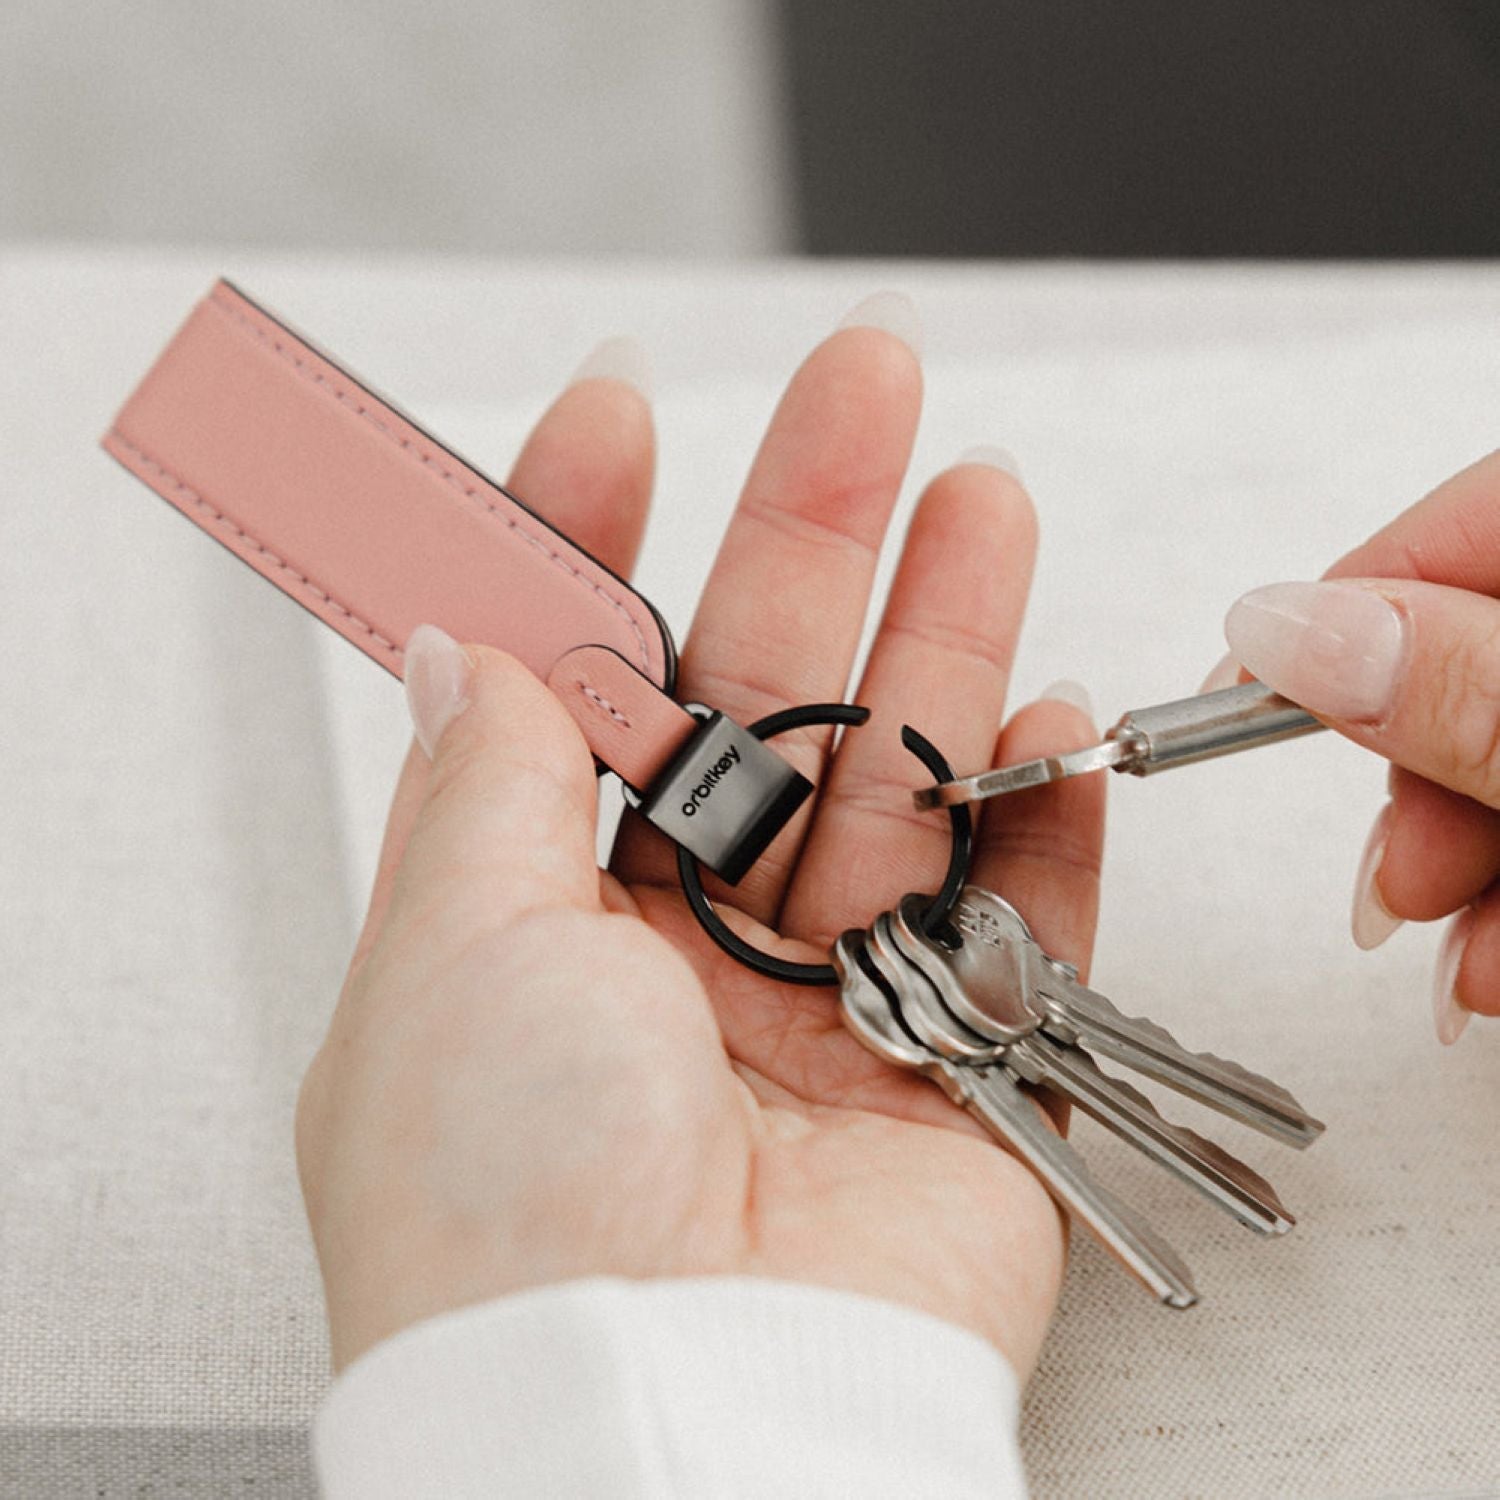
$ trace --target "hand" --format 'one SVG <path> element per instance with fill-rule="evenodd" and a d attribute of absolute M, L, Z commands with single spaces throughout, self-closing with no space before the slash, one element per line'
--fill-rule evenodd
<path fill-rule="evenodd" d="M 420 1318 L 529 1286 L 602 1273 L 635 1278 L 740 1273 L 808 1281 L 903 1302 L 980 1332 L 1025 1376 L 1034 1362 L 1055 1301 L 1065 1249 L 1061 1219 L 1037 1181 L 929 1084 L 873 1058 L 841 1027 L 835 994 L 775 984 L 739 966 L 707 942 L 679 895 L 670 845 L 641 822 L 626 823 L 608 875 L 594 866 L 596 778 L 574 723 L 539 682 L 507 656 L 423 629 L 412 639 L 406 677 L 419 737 L 401 773 L 363 933 L 325 1043 L 310 1067 L 298 1109 L 298 1162 L 325 1283 L 336 1366 Z M 821 793 L 738 887 L 711 892 L 745 936 L 797 961 L 820 961 L 838 932 L 940 879 L 948 849 L 946 819 L 914 812 L 908 795 L 921 773 L 899 742 L 899 724 L 912 721 L 964 768 L 1080 746 L 1094 734 L 1081 710 L 1052 698 L 1023 711 L 995 738 L 1035 552 L 1034 514 L 1017 480 L 995 464 L 968 461 L 935 477 L 918 506 L 858 697 L 875 714 L 831 755 L 828 734 L 787 735 L 776 742 Z M 867 605 L 876 557 L 911 451 L 920 403 L 920 369 L 909 343 L 880 326 L 845 326 L 815 350 L 792 379 L 758 454 L 684 648 L 680 690 L 746 723 L 776 708 L 842 697 Z M 574 383 L 539 422 L 510 485 L 617 571 L 629 570 L 641 535 L 653 467 L 650 414 L 639 392 L 615 378 Z M 985 813 L 973 875 L 1008 894 L 1052 953 L 1086 967 L 1095 923 L 1103 805 L 1102 778 L 1086 778 Z M 912 317 L 908 304 L 886 297 L 855 309 L 855 325 Z"/>
<path fill-rule="evenodd" d="M 1456 476 L 1337 563 L 1319 584 L 1279 584 L 1247 594 L 1231 609 L 1225 628 L 1234 660 L 1343 734 L 1393 761 L 1389 801 L 1371 831 L 1356 886 L 1353 934 L 1362 947 L 1375 947 L 1406 920 L 1428 921 L 1458 912 L 1445 937 L 1435 975 L 1434 1006 L 1440 1040 L 1455 1041 L 1472 1013 L 1500 1014 L 1500 598 L 1500 459 L 1498 452 Z"/>

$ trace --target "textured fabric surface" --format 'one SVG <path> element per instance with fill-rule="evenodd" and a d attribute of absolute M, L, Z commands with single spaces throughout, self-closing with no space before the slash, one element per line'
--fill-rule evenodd
<path fill-rule="evenodd" d="M 533 1290 L 428 1320 L 371 1349 L 340 1376 L 315 1420 L 315 1451 L 325 1500 L 459 1500 L 495 1495 L 661 1500 L 797 1496 L 828 1500 L 854 1495 L 895 1500 L 1022 1500 L 1024 1488 L 1014 1430 L 1017 1395 L 1013 1371 L 986 1341 L 925 1314 L 872 1298 L 758 1278 L 712 1277 L 641 1283 L 598 1278 Z"/>
<path fill-rule="evenodd" d="M 1221 652 L 1221 614 L 1246 586 L 1309 575 L 1442 477 L 1494 446 L 1500 370 L 1500 270 L 745 266 L 708 269 L 285 260 L 28 250 L 0 257 L 0 616 L 6 762 L 0 808 L 0 1495 L 307 1493 L 302 1429 L 328 1380 L 317 1285 L 291 1163 L 290 1109 L 339 985 L 407 731 L 396 686 L 126 477 L 93 446 L 114 408 L 214 273 L 229 273 L 487 469 L 503 471 L 527 425 L 598 337 L 635 332 L 656 356 L 661 452 L 658 511 L 639 582 L 680 633 L 763 421 L 792 365 L 856 298 L 885 283 L 913 291 L 925 319 L 929 398 L 914 480 L 982 441 L 1016 451 L 1042 512 L 1043 554 L 1015 681 L 1021 697 L 1066 674 L 1091 688 L 1102 717 L 1190 691 Z M 1384 767 L 1328 736 L 1141 782 L 1117 780 L 1096 981 L 1122 1004 L 1287 1082 L 1330 1126 L 1306 1156 L 1215 1125 L 1273 1180 L 1302 1223 L 1285 1241 L 1256 1241 L 1082 1123 L 1077 1144 L 1173 1240 L 1195 1270 L 1205 1302 L 1185 1316 L 1159 1311 L 1085 1243 L 1078 1244 L 1057 1327 L 1024 1403 L 1023 1444 L 1037 1497 L 1362 1497 L 1485 1493 L 1500 1474 L 1493 1391 L 1500 1360 L 1500 1030 L 1478 1023 L 1451 1052 L 1432 1042 L 1427 993 L 1436 933 L 1407 928 L 1375 955 L 1356 952 L 1345 933 L 1358 847 L 1381 802 Z"/>

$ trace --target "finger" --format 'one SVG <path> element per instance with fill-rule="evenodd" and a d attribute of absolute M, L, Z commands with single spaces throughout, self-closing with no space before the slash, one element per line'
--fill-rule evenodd
<path fill-rule="evenodd" d="M 1458 1038 L 1471 1015 L 1500 1016 L 1500 885 L 1495 885 L 1456 916 L 1446 932 L 1439 953 L 1434 980 L 1434 1010 L 1439 1039 L 1447 1045 Z"/>
<path fill-rule="evenodd" d="M 379 936 L 389 904 L 397 870 L 419 808 L 424 797 L 431 761 L 417 740 L 413 739 L 402 766 L 387 818 L 365 917 L 349 966 L 351 976 L 360 969 Z"/>
<path fill-rule="evenodd" d="M 1350 738 L 1426 778 L 1495 808 L 1500 805 L 1500 603 L 1463 589 L 1410 581 L 1365 580 L 1271 585 L 1243 597 L 1231 610 L 1224 627 L 1233 652 L 1252 673 Z"/>
<path fill-rule="evenodd" d="M 1500 455 L 1497 451 L 1454 476 L 1334 565 L 1325 576 L 1329 578 L 1371 577 L 1410 578 L 1490 594 L 1500 593 Z"/>
<path fill-rule="evenodd" d="M 920 406 L 922 373 L 910 340 L 894 334 L 896 308 L 913 318 L 908 302 L 885 295 L 853 311 L 867 325 L 845 327 L 823 342 L 796 372 L 772 420 L 722 544 L 684 647 L 679 682 L 680 696 L 705 702 L 743 723 L 795 704 L 842 698 L 858 643 L 880 546 L 910 455 Z M 778 907 L 805 824 L 805 816 L 786 832 L 733 893 L 736 906 L 769 919 Z M 675 859 L 666 842 L 631 818 L 623 830 L 613 869 L 627 881 L 662 883 L 674 879 Z M 783 736 L 777 747 L 810 779 L 817 780 L 829 736 L 824 733 Z M 878 314 L 887 326 L 867 326 Z"/>
<path fill-rule="evenodd" d="M 605 342 L 586 359 L 571 383 L 541 417 L 521 451 L 506 485 L 516 496 L 612 571 L 627 577 L 633 567 L 645 527 L 654 474 L 655 442 L 644 354 L 634 340 L 616 339 Z"/>
<path fill-rule="evenodd" d="M 1196 691 L 1198 696 L 1223 690 L 1235 686 L 1243 679 L 1244 675 L 1239 663 L 1234 659 L 1232 654 L 1226 654 L 1213 666 Z"/>
<path fill-rule="evenodd" d="M 1487 594 L 1500 594 L 1500 454 L 1495 452 L 1454 476 L 1331 566 L 1323 576 L 1328 580 L 1363 577 L 1408 578 L 1460 587 Z M 1233 685 L 1245 677 L 1232 655 L 1222 658 L 1199 689 L 1200 693 Z"/>
<path fill-rule="evenodd" d="M 976 843 L 973 879 L 1000 894 L 1023 916 L 1042 948 L 1054 958 L 1076 965 L 1082 978 L 1088 977 L 1098 913 L 1100 872 L 1103 852 L 1106 776 L 1091 773 L 994 800 L 984 808 Z M 1058 684 L 1041 700 L 1020 710 L 1002 733 L 995 748 L 993 764 L 1003 765 L 1084 748 L 1099 741 L 1083 692 L 1074 684 Z"/>
<path fill-rule="evenodd" d="M 782 917 L 783 930 L 825 945 L 847 926 L 865 924 L 871 913 L 893 907 L 905 892 L 934 888 L 942 876 L 950 845 L 949 820 L 915 810 L 910 795 L 924 774 L 900 740 L 900 724 L 913 723 L 958 768 L 988 765 L 1002 711 L 1036 554 L 1036 514 L 1017 478 L 989 461 L 963 463 L 934 478 L 917 506 L 856 699 L 874 710 L 869 724 L 846 735 L 829 770 Z"/>
<path fill-rule="evenodd" d="M 615 339 L 604 342 L 581 364 L 571 383 L 543 414 L 528 438 L 507 481 L 508 489 L 612 571 L 628 576 L 634 564 L 647 518 L 654 474 L 655 444 L 644 352 L 633 340 Z M 404 763 L 388 816 L 366 916 L 351 962 L 351 971 L 361 965 L 379 934 L 403 851 L 425 789 L 431 761 L 415 742 Z"/>
<path fill-rule="evenodd" d="M 1381 810 L 1367 840 L 1356 877 L 1351 927 L 1357 945 L 1366 949 L 1378 947 L 1406 920 L 1430 921 L 1449 915 L 1476 898 L 1500 872 L 1500 813 L 1396 766 L 1392 768 L 1391 799 Z"/>
<path fill-rule="evenodd" d="M 416 924 L 457 934 L 463 943 L 502 926 L 520 912 L 551 906 L 598 908 L 598 880 L 594 857 L 595 776 L 589 751 L 565 709 L 531 672 L 506 654 L 482 646 L 461 647 L 432 626 L 421 626 L 407 641 L 406 691 L 418 739 L 432 758 L 386 898 L 383 926 Z M 417 766 L 402 791 L 413 796 Z"/>

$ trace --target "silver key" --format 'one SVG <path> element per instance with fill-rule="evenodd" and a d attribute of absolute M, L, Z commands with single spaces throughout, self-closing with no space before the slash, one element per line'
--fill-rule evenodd
<path fill-rule="evenodd" d="M 1094 1179 L 1082 1157 L 1046 1124 L 1038 1106 L 1002 1069 L 959 1065 L 932 1051 L 902 1024 L 906 1006 L 885 984 L 863 933 L 849 930 L 836 943 L 832 959 L 841 979 L 842 1012 L 846 1025 L 875 1055 L 934 1080 L 953 1102 L 965 1108 L 1032 1170 L 1052 1197 L 1070 1217 L 1090 1230 L 1110 1254 L 1167 1306 L 1186 1309 L 1198 1300 L 1190 1273 L 1173 1250 L 1137 1214 Z M 903 965 L 903 984 L 925 983 L 918 971 Z"/>
<path fill-rule="evenodd" d="M 901 1016 L 910 1032 L 931 1050 L 948 1059 L 972 1066 L 996 1062 L 1002 1057 L 1008 1046 L 1008 1040 L 991 1038 L 972 1030 L 940 1004 L 929 1006 L 901 1007 Z M 901 1000 L 911 967 L 896 943 L 891 929 L 891 918 L 889 913 L 878 916 L 865 938 L 865 950 L 870 962 L 887 989 Z"/>
<path fill-rule="evenodd" d="M 1046 956 L 1019 913 L 995 893 L 971 884 L 965 887 L 950 919 L 964 939 L 962 946 L 944 954 L 961 984 L 986 1016 L 996 1017 L 992 1029 L 976 1024 L 973 1012 L 966 1017 L 968 1024 L 987 1035 L 1001 1037 L 1018 1012 L 1035 1013 L 1048 1036 L 1067 1045 L 1081 1046 L 1112 1059 L 1265 1134 L 1302 1149 L 1325 1129 L 1286 1089 L 1236 1063 L 1209 1054 L 1189 1051 L 1161 1026 L 1143 1018 L 1127 1018 L 1106 997 L 1080 983 L 1075 970 Z M 902 904 L 907 931 L 914 924 L 924 898 L 915 897 Z"/>
<path fill-rule="evenodd" d="M 1213 1142 L 1162 1117 L 1149 1099 L 1125 1082 L 1101 1071 L 1083 1049 L 1058 1044 L 1041 1031 L 1010 1047 L 1004 1064 L 1026 1082 L 1056 1089 L 1089 1116 L 1138 1149 L 1248 1227 L 1266 1235 L 1284 1234 L 1296 1223 L 1269 1183 L 1250 1167 Z"/>
<path fill-rule="evenodd" d="M 944 1006 L 974 1032 L 1006 1046 L 1039 1029 L 1044 1015 L 1031 1004 L 1037 977 L 1031 971 L 1042 954 L 1040 948 L 1012 944 L 1004 951 L 1008 975 L 1007 983 L 991 982 L 991 975 L 969 977 L 964 971 L 968 966 L 956 956 L 928 954 L 933 941 L 925 936 L 924 922 L 928 901 L 919 896 L 910 896 L 882 920 L 901 955 L 909 963 L 921 969 L 938 993 Z"/>
<path fill-rule="evenodd" d="M 1268 1183 L 1243 1163 L 1195 1133 L 1164 1120 L 1149 1100 L 1125 1083 L 1102 1073 L 1081 1049 L 1057 1043 L 1039 1029 L 1018 1037 L 1003 1048 L 1003 1065 L 1018 1078 L 1033 1085 L 1054 1088 L 1082 1110 L 1249 1227 L 1268 1234 L 1284 1233 L 1295 1223 Z M 943 1007 L 936 985 L 929 982 L 902 990 L 902 1018 L 914 1033 L 935 1038 L 931 1044 L 955 1062 L 964 1060 L 944 1047 L 944 1028 L 919 1014 L 925 1008 Z M 920 958 L 914 966 L 927 981 L 948 961 L 947 950 L 903 923 L 897 928 Z"/>

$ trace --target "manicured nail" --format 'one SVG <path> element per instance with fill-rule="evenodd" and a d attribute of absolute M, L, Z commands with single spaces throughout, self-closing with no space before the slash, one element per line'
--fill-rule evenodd
<path fill-rule="evenodd" d="M 408 707 L 418 741 L 431 758 L 446 727 L 467 705 L 471 667 L 467 656 L 460 645 L 436 626 L 422 624 L 413 630 L 406 644 L 404 655 L 404 682 Z"/>
<path fill-rule="evenodd" d="M 652 386 L 649 362 L 644 346 L 636 339 L 628 337 L 617 337 L 604 340 L 584 360 L 574 372 L 570 384 L 576 384 L 589 379 L 604 378 L 618 380 L 631 387 L 647 400 L 651 400 Z"/>
<path fill-rule="evenodd" d="M 882 329 L 904 342 L 919 359 L 921 355 L 922 339 L 920 322 L 914 303 L 903 293 L 891 289 L 869 295 L 847 312 L 837 325 L 839 329 L 869 327 Z"/>
<path fill-rule="evenodd" d="M 1244 666 L 1283 695 L 1315 713 L 1356 721 L 1377 721 L 1384 717 L 1393 701 L 1406 654 L 1406 632 L 1402 617 L 1388 601 L 1371 589 L 1347 582 L 1281 583 L 1254 590 L 1235 602 L 1225 621 L 1225 634 L 1233 653 Z"/>
<path fill-rule="evenodd" d="M 1064 702 L 1076 708 L 1093 722 L 1093 709 L 1089 693 L 1084 686 L 1076 681 L 1068 679 L 1061 679 L 1049 685 L 1040 695 L 1041 699 Z"/>
<path fill-rule="evenodd" d="M 1389 801 L 1379 813 L 1366 842 L 1360 861 L 1356 878 L 1351 919 L 1351 930 L 1356 945 L 1363 950 L 1373 950 L 1382 944 L 1403 924 L 1403 920 L 1391 915 L 1381 900 L 1377 880 L 1388 842 L 1393 806 Z"/>
<path fill-rule="evenodd" d="M 1232 654 L 1226 654 L 1207 675 L 1198 689 L 1199 695 L 1221 690 L 1237 685 L 1241 669 L 1240 664 Z"/>
<path fill-rule="evenodd" d="M 957 460 L 957 465 L 972 464 L 980 464 L 995 468 L 1018 480 L 1022 478 L 1018 462 L 1011 452 L 1001 447 L 990 445 L 977 445 L 964 451 Z"/>
<path fill-rule="evenodd" d="M 1434 1020 L 1438 1039 L 1445 1046 L 1451 1045 L 1461 1036 L 1472 1014 L 1459 1003 L 1456 992 L 1458 974 L 1466 945 L 1471 935 L 1475 919 L 1475 909 L 1470 907 L 1458 913 L 1447 929 L 1440 950 L 1435 973 L 1433 995 Z"/>

